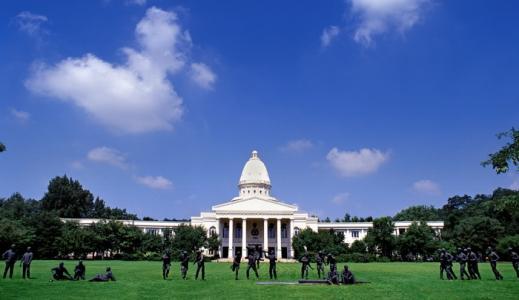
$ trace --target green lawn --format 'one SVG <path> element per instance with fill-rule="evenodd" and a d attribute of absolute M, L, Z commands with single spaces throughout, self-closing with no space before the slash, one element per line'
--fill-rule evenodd
<path fill-rule="evenodd" d="M 235 281 L 228 263 L 206 263 L 206 281 L 194 281 L 195 266 L 191 266 L 188 275 L 189 279 L 185 281 L 179 279 L 180 268 L 177 262 L 172 267 L 172 279 L 165 281 L 161 278 L 161 262 L 86 261 L 87 271 L 87 278 L 103 271 L 106 265 L 111 266 L 118 281 L 106 283 L 72 282 L 50 282 L 50 268 L 57 265 L 58 261 L 34 261 L 32 266 L 33 280 L 21 280 L 21 271 L 17 265 L 13 279 L 0 280 L 0 299 L 156 299 L 165 298 L 214 299 L 320 299 L 396 299 L 519 299 L 519 280 L 516 278 L 510 263 L 502 263 L 497 266 L 505 276 L 505 281 L 494 281 L 488 264 L 480 264 L 480 270 L 483 277 L 482 281 L 441 281 L 438 277 L 438 263 L 385 263 L 349 264 L 357 279 L 369 281 L 372 283 L 352 286 L 298 285 L 278 285 L 274 286 L 256 285 L 256 280 L 245 280 L 245 263 L 240 270 L 240 280 Z M 299 271 L 299 264 L 278 264 L 279 281 L 293 281 L 298 279 Z M 267 280 L 268 264 L 262 263 L 260 270 L 260 280 Z M 66 266 L 71 272 L 76 261 L 65 261 Z M 311 277 L 317 278 L 316 272 L 311 270 Z"/>

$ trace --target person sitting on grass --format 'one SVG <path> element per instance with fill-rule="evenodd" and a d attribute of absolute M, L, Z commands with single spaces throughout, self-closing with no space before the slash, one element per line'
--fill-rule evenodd
<path fill-rule="evenodd" d="M 332 284 L 339 285 L 339 276 L 336 269 L 332 269 L 328 274 L 327 280 L 328 284 Z"/>
<path fill-rule="evenodd" d="M 107 282 L 111 280 L 112 281 L 116 281 L 116 280 L 112 272 L 110 267 L 107 267 L 106 269 L 106 273 L 104 274 L 96 274 L 95 277 L 89 280 L 91 282 Z"/>
<path fill-rule="evenodd" d="M 75 267 L 74 272 L 74 280 L 85 280 L 86 268 L 82 261 L 81 259 Z"/>
<path fill-rule="evenodd" d="M 63 262 L 60 262 L 58 266 L 59 267 L 52 268 L 51 270 L 53 278 L 53 280 L 74 280 L 74 278 L 73 278 L 65 267 Z"/>
<path fill-rule="evenodd" d="M 349 269 L 347 265 L 346 266 L 345 264 L 344 269 L 341 275 L 342 275 L 341 282 L 346 285 L 355 283 L 355 279 L 353 274 Z"/>

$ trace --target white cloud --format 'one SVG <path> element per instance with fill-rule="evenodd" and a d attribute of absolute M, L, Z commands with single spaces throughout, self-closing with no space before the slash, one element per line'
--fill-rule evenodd
<path fill-rule="evenodd" d="M 396 31 L 402 34 L 414 26 L 422 17 L 426 5 L 431 0 L 348 0 L 351 4 L 351 11 L 355 18 L 359 20 L 354 33 L 354 40 L 366 46 L 372 45 L 374 35 L 379 35 L 391 31 Z"/>
<path fill-rule="evenodd" d="M 73 169 L 80 170 L 84 168 L 84 166 L 82 162 L 78 160 L 77 160 L 70 162 L 70 165 Z"/>
<path fill-rule="evenodd" d="M 519 179 L 517 179 L 513 181 L 509 188 L 513 190 L 518 190 L 519 192 Z"/>
<path fill-rule="evenodd" d="M 377 171 L 381 165 L 389 159 L 389 154 L 376 149 L 370 149 L 364 148 L 357 151 L 341 151 L 336 148 L 332 148 L 329 152 L 326 157 L 329 162 L 342 176 L 349 177 L 366 175 Z"/>
<path fill-rule="evenodd" d="M 423 179 L 425 180 L 420 180 L 414 183 L 413 184 L 413 190 L 419 193 L 431 195 L 436 195 L 441 193 L 441 190 L 438 184 L 433 181 L 428 179 Z"/>
<path fill-rule="evenodd" d="M 333 39 L 339 35 L 340 31 L 339 27 L 335 26 L 329 26 L 323 30 L 321 37 L 321 46 L 324 47 L 324 48 L 329 46 Z"/>
<path fill-rule="evenodd" d="M 294 140 L 290 141 L 285 145 L 280 148 L 282 152 L 303 152 L 312 148 L 314 145 L 310 140 L 304 139 L 297 139 L 299 140 Z"/>
<path fill-rule="evenodd" d="M 333 197 L 331 201 L 333 204 L 340 205 L 344 204 L 349 198 L 350 197 L 350 193 L 341 193 Z"/>
<path fill-rule="evenodd" d="M 30 119 L 30 115 L 28 112 L 17 110 L 13 108 L 12 110 L 11 108 L 11 115 L 15 118 L 20 122 L 22 123 L 26 123 Z"/>
<path fill-rule="evenodd" d="M 31 36 L 35 37 L 46 32 L 42 28 L 42 24 L 48 21 L 47 16 L 34 14 L 28 11 L 23 11 L 16 16 L 15 20 L 19 30 Z"/>
<path fill-rule="evenodd" d="M 125 155 L 118 150 L 106 147 L 102 147 L 94 148 L 88 152 L 87 157 L 90 160 L 95 162 L 104 163 L 123 169 L 128 169 L 128 163 Z"/>
<path fill-rule="evenodd" d="M 171 181 L 161 176 L 140 176 L 136 177 L 137 182 L 150 188 L 157 189 L 168 189 L 172 187 L 173 186 Z"/>
<path fill-rule="evenodd" d="M 190 74 L 191 80 L 201 87 L 205 89 L 212 89 L 212 87 L 217 78 L 215 73 L 206 65 L 202 63 L 192 63 L 191 65 L 191 69 Z"/>
<path fill-rule="evenodd" d="M 68 58 L 59 62 L 55 66 L 38 65 L 33 71 L 31 76 L 26 82 L 26 86 L 35 93 L 57 98 L 63 101 L 72 103 L 86 111 L 94 120 L 117 132 L 124 133 L 141 133 L 159 130 L 171 130 L 174 124 L 180 120 L 183 112 L 182 98 L 177 94 L 173 85 L 168 79 L 168 75 L 179 73 L 189 61 L 190 50 L 192 45 L 189 33 L 181 28 L 176 13 L 152 7 L 148 9 L 145 16 L 137 25 L 135 31 L 139 49 L 123 48 L 127 63 L 119 65 L 105 61 L 92 54 L 87 54 L 79 58 Z"/>

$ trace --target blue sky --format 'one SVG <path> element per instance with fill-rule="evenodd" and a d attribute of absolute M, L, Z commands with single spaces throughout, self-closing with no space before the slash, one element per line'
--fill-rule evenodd
<path fill-rule="evenodd" d="M 242 167 L 255 148 L 269 169 L 275 197 L 322 217 L 342 217 L 345 212 L 361 216 L 391 215 L 405 207 L 418 204 L 443 205 L 448 197 L 457 194 L 489 193 L 497 187 L 519 188 L 518 174 L 495 175 L 491 169 L 481 167 L 480 162 L 505 142 L 495 139 L 495 134 L 519 125 L 519 32 L 519 5 L 513 1 L 367 0 L 327 1 L 227 1 L 103 0 L 95 1 L 2 1 L 0 7 L 0 139 L 9 149 L 0 156 L 0 198 L 18 191 L 28 197 L 41 198 L 51 177 L 67 174 L 112 206 L 123 207 L 141 216 L 187 218 L 237 195 L 237 184 Z"/>

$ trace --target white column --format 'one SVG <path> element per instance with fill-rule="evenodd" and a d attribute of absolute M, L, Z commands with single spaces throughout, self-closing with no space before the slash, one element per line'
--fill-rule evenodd
<path fill-rule="evenodd" d="M 281 219 L 278 218 L 277 221 L 277 233 L 276 231 L 277 247 L 276 245 L 277 251 L 276 256 L 280 259 L 282 255 L 281 254 Z"/>
<path fill-rule="evenodd" d="M 292 219 L 289 220 L 290 223 L 289 227 L 290 233 L 289 232 L 290 242 L 289 240 L 290 246 L 289 250 L 290 248 L 289 258 L 294 258 L 294 250 L 292 246 L 292 242 L 294 233 L 294 223 Z"/>
<path fill-rule="evenodd" d="M 228 246 L 229 250 L 228 251 L 228 257 L 231 258 L 234 256 L 233 247 L 233 239 L 234 234 L 233 229 L 234 225 L 233 224 L 233 219 L 231 218 L 229 218 L 229 225 Z"/>
<path fill-rule="evenodd" d="M 221 241 L 220 230 L 220 220 L 219 218 L 215 219 L 217 220 L 216 233 L 220 241 Z M 221 258 L 222 254 L 222 246 L 219 241 L 218 249 L 218 257 Z"/>
<path fill-rule="evenodd" d="M 246 249 L 247 245 L 246 240 L 246 221 L 248 221 L 244 218 L 243 220 L 242 218 L 242 258 L 245 258 L 246 256 Z"/>
<path fill-rule="evenodd" d="M 268 252 L 268 219 L 266 218 L 264 219 L 263 236 L 264 234 L 263 250 Z"/>

